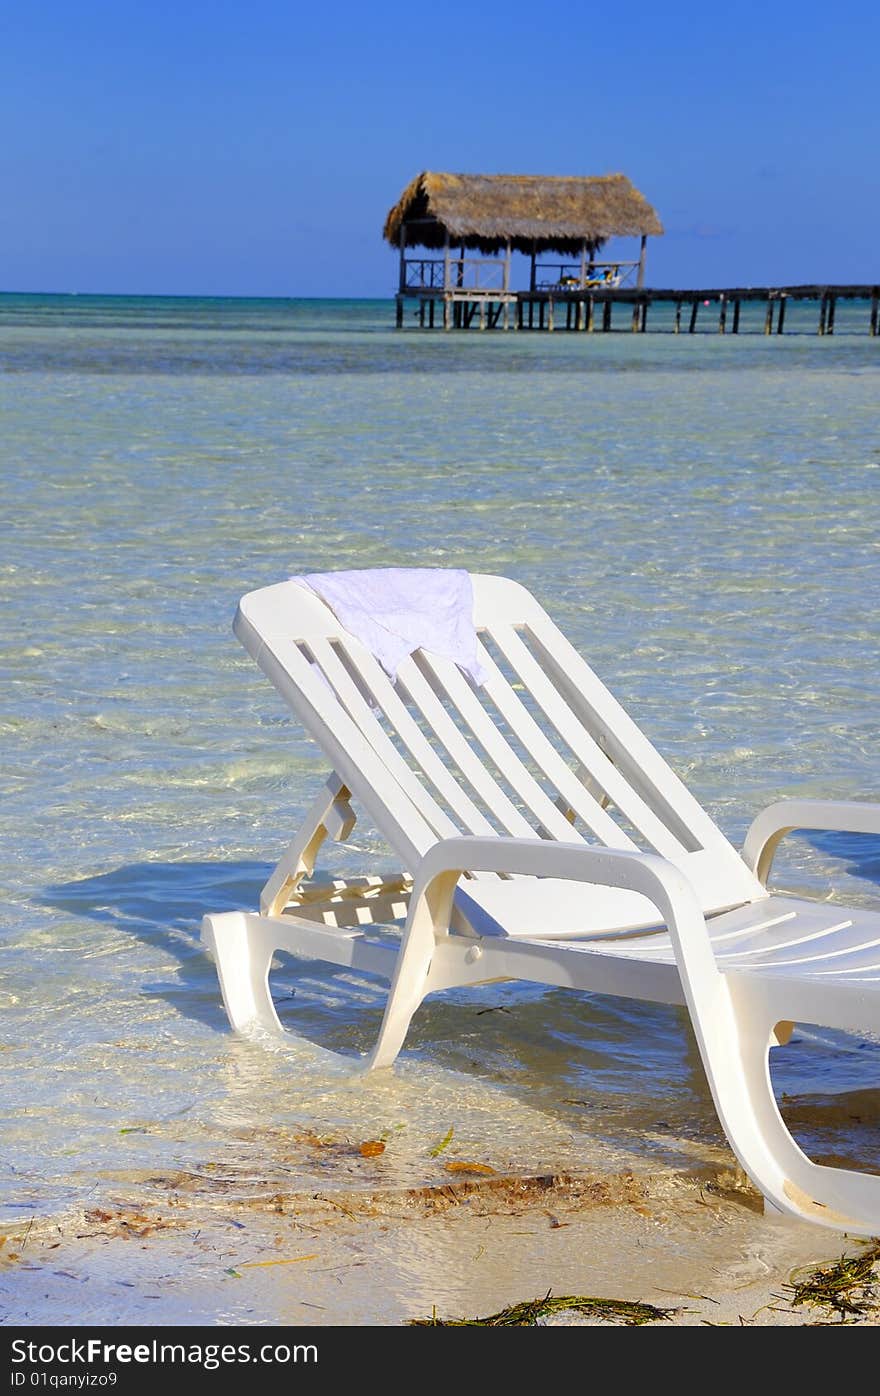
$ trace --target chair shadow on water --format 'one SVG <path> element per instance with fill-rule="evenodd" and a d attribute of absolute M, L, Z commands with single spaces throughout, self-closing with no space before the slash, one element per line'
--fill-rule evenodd
<path fill-rule="evenodd" d="M 165 999 L 178 1014 L 199 1021 L 228 1038 L 230 1029 L 214 964 L 200 941 L 200 922 L 206 911 L 220 912 L 255 908 L 272 866 L 255 860 L 226 862 L 216 861 L 145 862 L 128 864 L 102 874 L 48 886 L 39 899 L 40 904 L 124 933 L 153 948 L 172 953 L 180 964 L 175 981 L 145 981 L 139 989 L 143 997 Z M 297 959 L 280 953 L 270 981 L 280 1019 L 297 1036 L 329 1050 L 356 1057 L 370 1045 L 370 1036 L 378 1031 L 387 985 L 379 979 L 359 984 L 353 993 L 349 972 L 336 965 Z"/>

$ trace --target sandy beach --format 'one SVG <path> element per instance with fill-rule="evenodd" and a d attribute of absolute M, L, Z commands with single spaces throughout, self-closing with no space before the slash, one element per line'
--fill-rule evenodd
<path fill-rule="evenodd" d="M 143 1205 L 132 1190 L 58 1221 L 28 1224 L 4 1237 L 0 1257 L 0 1312 L 4 1326 L 250 1326 L 407 1326 L 415 1322 L 486 1318 L 525 1301 L 579 1297 L 580 1305 L 534 1316 L 533 1323 L 556 1326 L 645 1323 L 663 1326 L 770 1326 L 848 1324 L 876 1327 L 880 1313 L 880 1267 L 875 1264 L 869 1284 L 843 1287 L 840 1303 L 799 1301 L 797 1286 L 845 1257 L 871 1259 L 878 1248 L 807 1224 L 766 1219 L 759 1198 L 739 1180 L 625 1172 L 615 1176 L 461 1177 L 439 1186 L 403 1190 L 285 1194 L 257 1189 L 249 1200 L 186 1196 L 182 1180 L 168 1179 L 166 1203 Z M 618 1306 L 652 1306 L 656 1312 L 622 1309 Z"/>

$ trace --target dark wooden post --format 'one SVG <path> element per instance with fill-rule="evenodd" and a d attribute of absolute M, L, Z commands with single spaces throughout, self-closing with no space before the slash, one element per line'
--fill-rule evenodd
<path fill-rule="evenodd" d="M 637 288 L 641 289 L 644 285 L 647 235 L 641 235 L 640 252 L 637 279 Z"/>
<path fill-rule="evenodd" d="M 594 332 L 594 316 L 595 304 L 594 297 L 590 295 L 587 301 L 587 315 L 586 330 L 591 333 Z"/>
<path fill-rule="evenodd" d="M 444 249 L 444 292 L 448 294 L 450 290 L 450 260 L 449 256 L 450 246 L 449 233 L 447 229 L 445 236 Z"/>
<path fill-rule="evenodd" d="M 734 306 L 732 332 L 734 334 L 738 334 L 739 330 L 740 315 L 741 301 L 737 298 L 734 302 Z"/>
<path fill-rule="evenodd" d="M 695 333 L 697 320 L 698 308 L 698 302 L 695 298 L 692 303 L 689 327 L 689 333 L 691 334 Z"/>
<path fill-rule="evenodd" d="M 719 330 L 720 334 L 726 334 L 726 323 L 727 301 L 726 296 L 722 293 L 720 297 Z"/>
<path fill-rule="evenodd" d="M 632 323 L 631 328 L 632 332 L 638 332 L 640 327 L 641 309 L 640 303 L 637 301 L 633 301 L 632 318 Z"/>
<path fill-rule="evenodd" d="M 774 317 L 774 301 L 772 293 L 768 293 L 767 307 L 766 310 L 764 328 L 764 334 L 768 335 L 772 334 Z"/>
<path fill-rule="evenodd" d="M 824 292 L 821 297 L 820 306 L 820 314 L 818 332 L 819 336 L 824 336 L 826 332 L 827 304 L 827 296 Z"/>
<path fill-rule="evenodd" d="M 682 301 L 681 300 L 677 300 L 675 306 L 674 331 L 675 335 L 680 333 Z"/>
<path fill-rule="evenodd" d="M 534 293 L 536 286 L 536 244 L 534 240 L 533 243 L 531 257 L 530 282 L 530 291 Z"/>
<path fill-rule="evenodd" d="M 582 244 L 580 266 L 580 286 L 583 287 L 586 281 L 587 254 L 587 244 L 585 240 Z"/>
<path fill-rule="evenodd" d="M 506 331 L 509 327 L 509 304 L 508 300 L 510 283 L 511 259 L 511 240 L 509 237 L 506 241 L 502 288 L 504 296 L 503 307 L 503 329 Z"/>
<path fill-rule="evenodd" d="M 464 283 L 464 265 L 465 247 L 462 241 L 459 247 L 459 257 L 457 265 L 456 278 L 456 283 L 459 288 L 463 287 Z"/>
<path fill-rule="evenodd" d="M 603 332 L 607 332 L 611 330 L 612 322 L 612 304 L 609 299 L 605 299 L 603 306 L 603 325 L 602 323 Z"/>
<path fill-rule="evenodd" d="M 832 293 L 829 297 L 828 314 L 827 320 L 826 333 L 833 336 L 834 330 L 834 322 L 836 302 L 836 297 Z"/>
<path fill-rule="evenodd" d="M 396 298 L 396 328 L 400 330 L 403 326 L 404 312 L 404 299 L 406 287 L 406 266 L 405 261 L 406 225 L 402 222 L 399 234 L 399 275 L 398 292 Z"/>
<path fill-rule="evenodd" d="M 779 303 L 777 326 L 776 334 L 781 335 L 783 331 L 786 307 L 786 296 L 781 296 Z"/>
<path fill-rule="evenodd" d="M 878 333 L 878 313 L 880 313 L 880 288 L 875 287 L 871 299 L 870 330 L 870 335 L 875 338 Z"/>

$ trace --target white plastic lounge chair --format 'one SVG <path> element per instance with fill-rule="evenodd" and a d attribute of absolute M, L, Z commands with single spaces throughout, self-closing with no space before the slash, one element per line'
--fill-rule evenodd
<path fill-rule="evenodd" d="M 875 1035 L 880 1025 L 880 913 L 770 894 L 765 886 L 777 844 L 787 831 L 803 828 L 880 833 L 880 804 L 798 801 L 772 805 L 756 818 L 738 854 L 530 594 L 504 577 L 474 576 L 474 618 L 488 682 L 477 688 L 451 663 L 419 650 L 400 667 L 396 685 L 317 597 L 290 581 L 245 595 L 234 622 L 238 637 L 322 749 L 333 772 L 264 890 L 259 911 L 205 916 L 202 938 L 215 957 L 228 1016 L 235 1029 L 281 1031 L 267 983 L 275 950 L 380 973 L 392 981 L 382 1026 L 367 1067 L 392 1064 L 422 998 L 437 990 L 509 978 L 687 1006 L 719 1117 L 733 1150 L 771 1209 L 856 1235 L 880 1234 L 880 1175 L 815 1164 L 797 1146 L 779 1114 L 770 1082 L 768 1049 L 788 1040 L 794 1021 Z M 362 805 L 403 864 L 401 876 L 307 883 L 323 840 L 347 838 L 355 821 L 352 801 Z M 402 939 L 386 923 L 406 918 Z"/>

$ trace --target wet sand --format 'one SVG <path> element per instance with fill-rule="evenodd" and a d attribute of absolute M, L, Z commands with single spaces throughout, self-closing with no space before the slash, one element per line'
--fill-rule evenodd
<path fill-rule="evenodd" d="M 864 1253 L 864 1243 L 807 1224 L 765 1219 L 759 1199 L 748 1187 L 666 1173 L 623 1173 L 613 1176 L 461 1177 L 445 1185 L 399 1190 L 256 1194 L 248 1200 L 192 1198 L 170 1188 L 162 1205 L 139 1205 L 132 1189 L 87 1211 L 10 1230 L 0 1246 L 0 1320 L 6 1325 L 406 1326 L 414 1320 L 485 1317 L 513 1304 L 546 1296 L 584 1296 L 657 1306 L 656 1326 L 839 1324 L 842 1316 L 831 1307 L 794 1304 L 793 1280 L 820 1266 Z M 618 1322 L 570 1309 L 537 1321 L 552 1326 Z M 865 1314 L 847 1317 L 848 1323 L 876 1326 L 880 1312 L 880 1265 Z"/>

